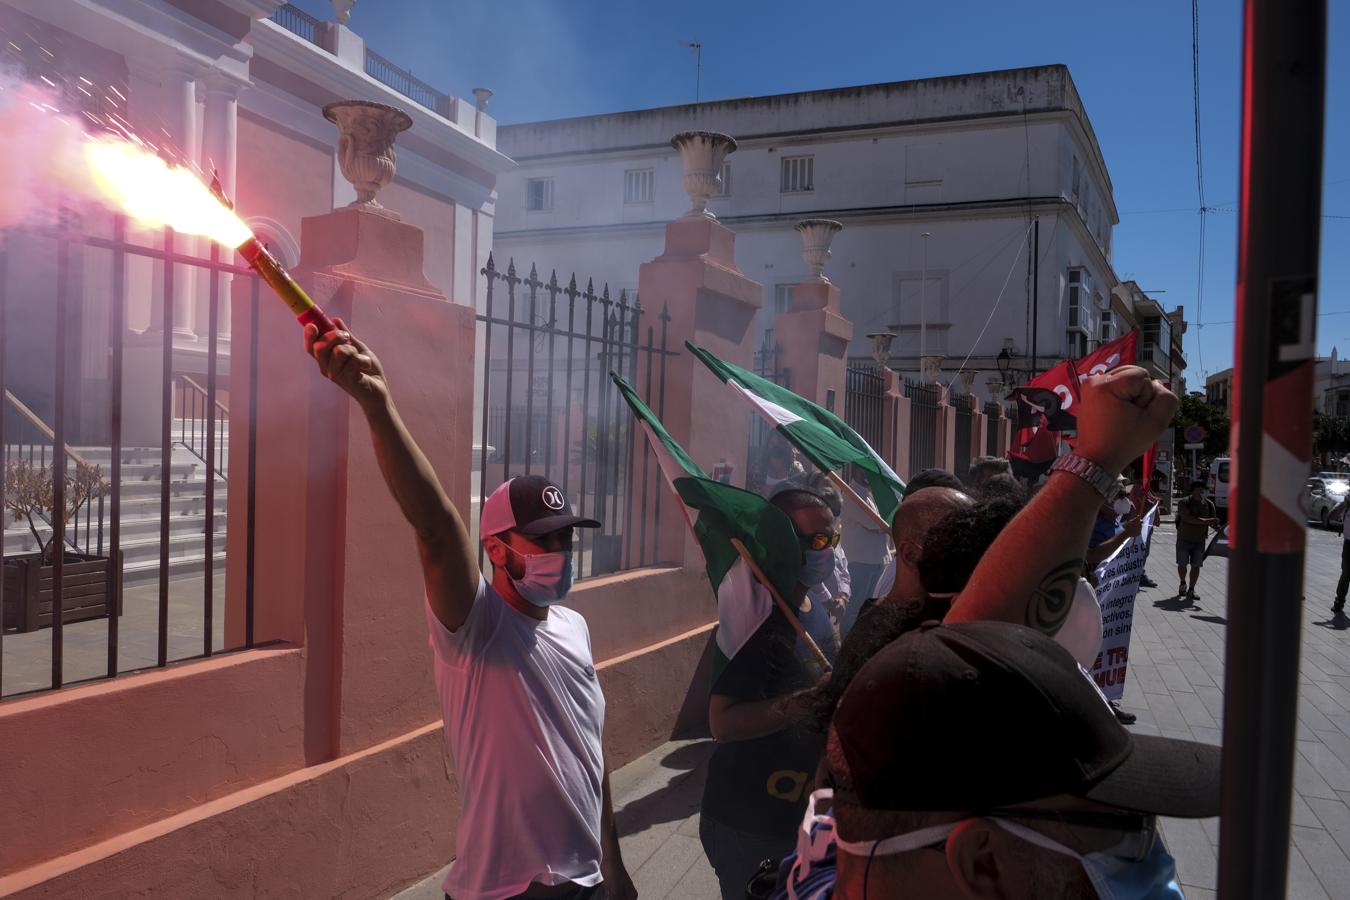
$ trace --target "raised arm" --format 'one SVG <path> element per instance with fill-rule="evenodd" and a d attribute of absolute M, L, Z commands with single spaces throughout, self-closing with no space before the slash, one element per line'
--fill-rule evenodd
<path fill-rule="evenodd" d="M 1054 472 L 1047 483 L 1001 533 L 976 567 L 965 590 L 957 598 L 945 621 L 994 620 L 1024 624 L 1052 635 L 1060 629 L 1071 606 L 1101 496 L 1083 480 L 1069 473 Z M 1083 380 L 1079 407 L 1077 452 L 1115 476 L 1142 454 L 1170 424 L 1177 402 L 1175 397 L 1141 368 L 1130 366 Z"/>
<path fill-rule="evenodd" d="M 315 358 L 322 373 L 354 398 L 367 418 L 380 470 L 390 491 L 416 535 L 429 602 L 438 619 L 452 632 L 464 623 L 471 609 L 480 576 L 468 530 L 445 492 L 428 460 L 410 435 L 395 406 L 380 362 L 365 344 L 347 332 L 345 323 L 338 319 L 339 331 L 321 338 L 313 325 L 305 326 L 305 349 Z"/>

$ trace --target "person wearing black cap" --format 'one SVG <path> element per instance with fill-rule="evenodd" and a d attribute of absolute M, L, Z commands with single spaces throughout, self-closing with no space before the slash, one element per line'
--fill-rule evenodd
<path fill-rule="evenodd" d="M 901 637 L 865 665 L 841 700 L 827 742 L 825 783 L 812 797 L 793 870 L 783 874 L 786 884 L 810 879 L 812 865 L 827 864 L 825 833 L 832 838 L 836 870 L 832 895 L 836 900 L 904 898 L 997 898 L 1001 900 L 1181 898 L 1174 862 L 1157 834 L 1157 816 L 1200 818 L 1219 814 L 1220 747 L 1197 742 L 1133 734 L 1119 724 L 1095 686 L 1068 652 L 1036 629 L 1000 622 L 929 623 Z"/>
<path fill-rule="evenodd" d="M 482 506 L 480 538 L 494 569 L 490 582 L 480 570 L 469 532 L 395 408 L 377 357 L 338 320 L 339 332 L 321 337 L 307 325 L 304 342 L 323 374 L 356 399 L 369 424 L 381 473 L 415 533 L 425 581 L 425 604 L 447 742 L 455 767 L 461 802 L 456 859 L 444 882 L 445 895 L 460 900 L 491 900 L 519 896 L 581 900 L 599 895 L 626 900 L 637 896 L 620 855 L 602 746 L 604 707 L 584 617 L 559 605 L 572 585 L 573 528 L 601 526 L 597 520 L 575 516 L 561 488 L 541 476 L 514 477 L 497 488 Z"/>

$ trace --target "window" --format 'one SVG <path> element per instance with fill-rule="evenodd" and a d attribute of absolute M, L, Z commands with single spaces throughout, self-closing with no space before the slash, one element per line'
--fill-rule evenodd
<path fill-rule="evenodd" d="M 526 182 L 527 211 L 541 211 L 553 209 L 554 182 L 553 178 L 530 178 Z"/>
<path fill-rule="evenodd" d="M 712 196 L 723 197 L 730 196 L 732 183 L 731 176 L 731 163 L 723 163 L 720 174 L 721 185 L 717 193 Z"/>
<path fill-rule="evenodd" d="M 628 204 L 653 202 L 654 188 L 654 169 L 637 169 L 625 171 L 624 190 L 624 202 Z"/>
<path fill-rule="evenodd" d="M 1350 415 L 1350 394 L 1343 392 L 1336 394 L 1335 403 L 1335 415 L 1339 417 Z"/>
<path fill-rule="evenodd" d="M 1075 328 L 1086 327 L 1086 313 L 1084 309 L 1089 289 L 1089 281 L 1085 270 L 1075 268 L 1068 270 L 1067 324 L 1069 328 Z"/>
<path fill-rule="evenodd" d="M 1103 311 L 1101 315 L 1098 337 L 1100 343 L 1106 343 L 1114 338 L 1113 327 L 1112 313 L 1109 309 Z"/>
<path fill-rule="evenodd" d="M 814 156 L 799 156 L 795 157 L 784 157 L 781 161 L 781 193 L 808 192 L 814 190 L 813 173 Z"/>
<path fill-rule="evenodd" d="M 1082 331 L 1069 331 L 1067 335 L 1068 350 L 1067 355 L 1070 359 L 1077 359 L 1087 355 L 1088 351 L 1087 344 L 1087 337 Z"/>
<path fill-rule="evenodd" d="M 1074 199 L 1078 198 L 1080 190 L 1081 170 L 1081 163 L 1075 154 L 1072 161 L 1072 172 L 1071 195 Z"/>
<path fill-rule="evenodd" d="M 774 293 L 773 309 L 775 313 L 784 313 L 791 309 L 792 303 L 792 294 L 795 283 L 775 284 Z"/>

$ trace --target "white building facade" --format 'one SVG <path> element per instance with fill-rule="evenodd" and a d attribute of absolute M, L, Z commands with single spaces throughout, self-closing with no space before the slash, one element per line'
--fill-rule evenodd
<path fill-rule="evenodd" d="M 724 191 L 708 207 L 737 234 L 737 265 L 765 287 L 761 329 L 790 304 L 792 286 L 807 276 L 795 222 L 820 216 L 844 223 L 826 273 L 842 292 L 842 312 L 856 327 L 850 356 L 870 356 L 869 332 L 894 332 L 890 366 L 917 376 L 920 354 L 941 356 L 944 383 L 963 368 L 978 370 L 977 392 L 983 396 L 1001 350 L 1011 351 L 1014 373 L 1045 369 L 1143 322 L 1121 321 L 1134 304 L 1111 301 L 1118 282 L 1111 265 L 1112 228 L 1118 220 L 1106 163 L 1066 66 L 1032 68 L 736 100 L 500 127 L 497 147 L 519 165 L 500 178 L 495 241 L 500 266 L 513 256 L 518 266 L 590 278 L 612 289 L 637 289 L 639 264 L 662 253 L 664 225 L 687 209 L 679 157 L 669 144 L 673 134 L 694 129 L 726 132 L 740 144 L 723 169 Z"/>

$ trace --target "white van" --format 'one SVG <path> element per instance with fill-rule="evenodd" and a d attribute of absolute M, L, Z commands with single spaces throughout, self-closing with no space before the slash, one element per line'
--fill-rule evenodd
<path fill-rule="evenodd" d="M 1208 479 L 1208 493 L 1210 498 L 1214 503 L 1220 517 L 1226 519 L 1228 511 L 1229 499 L 1229 483 L 1231 466 L 1229 457 L 1221 457 L 1211 461 Z"/>

